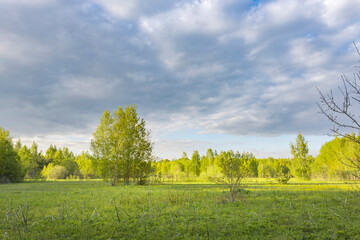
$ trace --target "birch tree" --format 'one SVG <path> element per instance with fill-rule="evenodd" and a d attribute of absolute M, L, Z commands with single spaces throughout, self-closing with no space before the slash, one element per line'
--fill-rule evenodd
<path fill-rule="evenodd" d="M 291 149 L 291 153 L 294 157 L 292 163 L 293 168 L 294 172 L 297 177 L 301 177 L 304 181 L 304 179 L 309 180 L 311 176 L 311 165 L 313 161 L 313 156 L 309 155 L 309 151 L 308 144 L 304 137 L 299 133 L 297 137 L 296 142 L 295 144 L 291 143 L 290 144 Z"/>
<path fill-rule="evenodd" d="M 93 134 L 93 139 L 91 143 L 92 150 L 96 159 L 96 164 L 101 176 L 105 179 L 110 179 L 111 184 L 115 185 L 118 180 L 122 178 L 127 186 L 130 182 L 130 179 L 136 180 L 141 183 L 145 173 L 146 175 L 147 164 L 143 164 L 151 160 L 152 144 L 150 137 L 150 131 L 146 130 L 144 119 L 138 117 L 135 106 L 131 105 L 124 109 L 120 107 L 111 114 L 108 110 L 105 111 L 96 130 Z"/>

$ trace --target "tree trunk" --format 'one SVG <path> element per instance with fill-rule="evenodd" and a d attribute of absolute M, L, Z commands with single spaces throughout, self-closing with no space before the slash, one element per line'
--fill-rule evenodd
<path fill-rule="evenodd" d="M 110 180 L 111 185 L 113 186 L 113 181 L 111 175 L 110 163 L 110 159 L 108 159 L 108 172 Z"/>
<path fill-rule="evenodd" d="M 114 174 L 113 179 L 112 186 L 115 186 L 117 175 L 117 161 L 115 160 Z"/>
<path fill-rule="evenodd" d="M 125 179 L 125 185 L 129 185 L 129 175 L 128 173 Z"/>

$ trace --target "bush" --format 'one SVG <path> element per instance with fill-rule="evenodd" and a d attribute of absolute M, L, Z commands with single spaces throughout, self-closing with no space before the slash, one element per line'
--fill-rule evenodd
<path fill-rule="evenodd" d="M 66 179 L 67 175 L 68 177 L 68 172 L 65 167 L 61 166 L 58 165 L 53 167 L 49 170 L 47 178 L 50 179 Z"/>
<path fill-rule="evenodd" d="M 67 175 L 68 177 L 68 172 L 65 167 L 57 165 L 55 165 L 52 163 L 48 164 L 50 165 L 44 166 L 44 167 L 41 173 L 44 178 L 49 179 L 66 179 Z"/>
<path fill-rule="evenodd" d="M 277 179 L 279 183 L 285 184 L 289 181 L 291 177 L 290 170 L 286 165 L 280 165 L 280 168 L 278 174 L 278 179 Z"/>

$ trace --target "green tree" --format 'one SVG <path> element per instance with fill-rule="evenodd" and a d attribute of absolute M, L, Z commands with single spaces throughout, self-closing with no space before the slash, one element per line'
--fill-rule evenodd
<path fill-rule="evenodd" d="M 25 145 L 24 146 L 23 145 L 19 151 L 18 150 L 18 155 L 26 177 L 31 177 L 27 174 L 32 171 L 31 170 L 33 166 L 32 165 L 32 159 L 33 159 L 29 148 Z"/>
<path fill-rule="evenodd" d="M 301 177 L 303 180 L 305 179 L 309 180 L 311 177 L 311 165 L 313 161 L 313 157 L 308 154 L 309 152 L 308 143 L 303 136 L 299 133 L 297 137 L 296 142 L 295 144 L 291 143 L 290 144 L 291 149 L 291 153 L 293 156 L 292 166 L 294 170 L 294 172 L 297 177 Z"/>
<path fill-rule="evenodd" d="M 57 147 L 56 146 L 51 144 L 47 150 L 46 150 L 45 154 L 45 158 L 48 163 L 50 163 L 54 161 L 54 157 L 57 151 Z"/>
<path fill-rule="evenodd" d="M 206 153 L 206 158 L 207 158 L 210 165 L 214 164 L 214 160 L 215 158 L 214 153 L 212 149 L 208 149 Z"/>
<path fill-rule="evenodd" d="M 11 182 L 20 182 L 24 177 L 24 172 L 20 163 L 18 155 L 13 146 L 12 140 L 8 131 L 0 127 L 0 183 Z"/>
<path fill-rule="evenodd" d="M 208 166 L 209 168 L 210 162 L 207 157 L 203 155 L 200 160 L 200 175 L 202 175 L 207 172 L 207 171 Z"/>
<path fill-rule="evenodd" d="M 18 139 L 15 144 L 14 149 L 16 152 L 19 152 L 22 147 L 22 144 L 20 139 Z"/>
<path fill-rule="evenodd" d="M 248 169 L 244 163 L 247 162 L 248 154 L 246 153 L 240 156 L 236 156 L 231 150 L 227 152 L 221 152 L 217 160 L 218 164 L 222 177 L 214 180 L 220 182 L 221 182 L 228 186 L 230 193 L 230 202 L 234 202 L 240 190 L 240 185 L 243 178 L 249 175 Z"/>
<path fill-rule="evenodd" d="M 81 174 L 83 178 L 87 179 L 96 177 L 95 176 L 95 167 L 93 163 L 94 162 L 93 157 L 86 151 L 85 153 L 84 150 L 81 154 L 76 157 L 75 161 L 77 164 L 79 168 Z"/>
<path fill-rule="evenodd" d="M 91 142 L 91 148 L 94 154 L 95 158 L 95 162 L 96 168 L 100 176 L 104 179 L 110 179 L 111 185 L 115 185 L 115 176 L 116 172 L 115 161 L 118 161 L 112 153 L 112 151 L 116 146 L 113 137 L 112 127 L 113 119 L 110 112 L 106 109 L 100 119 L 100 122 L 96 130 L 93 134 L 93 138 Z M 115 169 L 115 173 L 112 175 L 113 169 Z"/>
<path fill-rule="evenodd" d="M 59 165 L 57 166 L 62 166 L 66 169 L 67 173 L 66 177 L 70 177 L 75 178 L 75 177 L 80 175 L 79 172 L 79 168 L 75 160 L 71 159 L 66 159 Z"/>
<path fill-rule="evenodd" d="M 275 161 L 274 160 L 274 159 L 270 157 L 270 158 L 263 159 L 259 159 L 258 172 L 259 177 L 264 178 L 271 178 L 275 176 L 276 169 L 273 169 L 271 162 Z"/>
<path fill-rule="evenodd" d="M 147 162 L 151 160 L 152 144 L 150 137 L 150 132 L 145 127 L 145 123 L 144 119 L 138 117 L 135 106 L 131 105 L 124 109 L 120 107 L 116 110 L 112 114 L 106 110 L 100 120 L 100 122 L 96 130 L 93 134 L 93 138 L 91 144 L 91 148 L 94 154 L 99 169 L 104 179 L 110 178 L 111 184 L 115 185 L 120 178 L 124 178 L 124 183 L 128 185 L 131 178 L 136 179 L 141 179 L 146 173 L 146 169 L 150 169 L 146 165 L 142 164 L 144 160 Z"/>
<path fill-rule="evenodd" d="M 338 156 L 340 156 L 340 152 L 342 147 L 341 140 L 341 138 L 336 137 L 331 141 L 327 142 L 324 144 L 322 146 L 314 164 L 315 175 L 316 173 L 317 177 L 320 177 L 326 179 L 331 179 L 340 178 L 339 173 L 341 171 L 347 166 L 342 164 L 341 163 L 337 157 Z"/>
<path fill-rule="evenodd" d="M 48 151 L 49 159 L 52 159 L 52 162 L 56 165 L 60 165 L 65 161 L 74 161 L 75 159 L 75 157 L 73 153 L 68 148 L 64 146 L 63 148 L 58 148 L 54 154 L 54 149 L 50 149 L 46 150 Z"/>
<path fill-rule="evenodd" d="M 332 140 L 326 143 L 321 147 L 320 152 L 315 161 L 314 166 L 317 176 L 327 179 L 349 179 L 353 177 L 358 175 L 358 169 L 354 164 L 359 157 L 360 145 L 353 141 L 349 141 L 348 138 L 359 139 L 360 136 L 352 136 L 348 137 L 344 137 L 336 137 Z"/>
<path fill-rule="evenodd" d="M 195 150 L 191 158 L 191 171 L 195 177 L 198 177 L 200 174 L 200 156 L 197 150 Z"/>
<path fill-rule="evenodd" d="M 65 167 L 67 173 L 66 177 L 75 177 L 79 175 L 79 169 L 77 164 L 75 161 L 75 157 L 72 151 L 71 152 L 68 148 L 64 146 L 62 149 L 58 149 L 54 156 L 54 162 L 61 166 Z"/>
<path fill-rule="evenodd" d="M 37 178 L 41 177 L 41 171 L 47 164 L 46 160 L 41 151 L 38 151 L 38 144 L 35 142 L 33 142 L 31 147 L 30 149 L 31 161 L 28 167 L 30 167 L 28 169 L 27 176 L 31 178 Z"/>
<path fill-rule="evenodd" d="M 246 171 L 246 176 L 249 177 L 258 177 L 258 162 L 255 157 L 252 153 L 245 152 L 241 154 L 238 151 L 235 156 L 236 157 L 241 159 L 241 166 L 244 170 L 245 173 Z"/>
<path fill-rule="evenodd" d="M 188 157 L 186 152 L 183 152 L 182 157 L 179 161 L 182 165 L 183 167 L 183 171 L 185 174 L 184 178 L 188 178 L 190 177 L 191 167 L 190 161 Z"/>
<path fill-rule="evenodd" d="M 277 167 L 277 178 L 278 182 L 283 184 L 287 184 L 291 177 L 291 171 L 290 173 L 289 163 L 288 159 L 277 159 L 276 163 Z"/>

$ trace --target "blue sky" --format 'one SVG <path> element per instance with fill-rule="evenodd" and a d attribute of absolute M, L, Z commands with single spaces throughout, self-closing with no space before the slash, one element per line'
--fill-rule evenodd
<path fill-rule="evenodd" d="M 339 1 L 324 0 L 260 1 L 212 0 L 181 0 L 177 1 L 159 0 L 76 0 L 72 1 L 48 0 L 1 0 L 0 8 L 0 126 L 9 130 L 14 138 L 21 138 L 26 145 L 34 140 L 45 150 L 51 143 L 61 146 L 66 145 L 75 152 L 89 149 L 89 142 L 101 115 L 105 109 L 113 110 L 119 106 L 136 104 L 139 113 L 146 121 L 155 144 L 154 154 L 166 158 L 180 157 L 184 150 L 190 155 L 195 149 L 205 153 L 206 149 L 250 151 L 259 157 L 290 157 L 289 143 L 295 140 L 297 133 L 301 132 L 309 142 L 311 153 L 317 154 L 322 144 L 330 139 L 327 135 L 331 126 L 319 112 L 316 103 L 319 99 L 316 87 L 326 91 L 335 88 L 340 82 L 340 75 L 344 73 L 351 75 L 358 60 L 352 42 L 360 43 L 360 5 L 349 0 Z"/>

